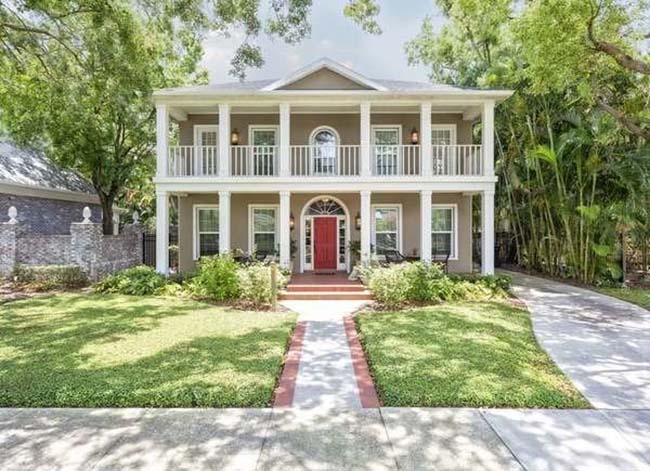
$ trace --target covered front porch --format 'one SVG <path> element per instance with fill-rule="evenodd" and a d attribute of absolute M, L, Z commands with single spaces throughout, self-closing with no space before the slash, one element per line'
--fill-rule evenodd
<path fill-rule="evenodd" d="M 299 191 L 240 192 L 232 191 L 182 193 L 158 192 L 158 214 L 164 216 L 157 222 L 157 270 L 165 273 L 169 271 L 168 222 L 169 198 L 177 198 L 178 222 L 178 272 L 192 271 L 200 257 L 223 253 L 254 255 L 259 259 L 274 258 L 284 267 L 295 273 L 348 272 L 358 263 L 369 263 L 373 258 L 382 259 L 387 252 L 398 252 L 406 257 L 426 261 L 447 261 L 450 272 L 468 273 L 476 269 L 472 254 L 472 200 L 480 197 L 482 247 L 480 265 L 482 274 L 493 273 L 493 191 L 478 192 L 415 190 L 398 192 L 361 190 L 356 192 Z"/>

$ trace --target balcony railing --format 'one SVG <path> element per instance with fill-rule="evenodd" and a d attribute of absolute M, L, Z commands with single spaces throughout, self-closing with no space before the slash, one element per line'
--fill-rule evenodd
<path fill-rule="evenodd" d="M 278 175 L 278 146 L 231 146 L 231 176 L 241 177 L 248 176 L 257 176 L 268 177 Z"/>
<path fill-rule="evenodd" d="M 432 148 L 432 174 L 435 176 L 478 176 L 482 175 L 482 145 L 434 145 Z"/>
<path fill-rule="evenodd" d="M 291 176 L 355 176 L 360 175 L 360 145 L 333 145 L 329 146 L 301 145 L 290 146 L 291 166 Z"/>
<path fill-rule="evenodd" d="M 169 148 L 168 169 L 168 175 L 177 177 L 198 176 L 214 176 L 218 175 L 218 146 L 173 146 Z"/>
<path fill-rule="evenodd" d="M 420 146 L 416 145 L 373 145 L 371 151 L 372 167 L 371 165 L 372 174 L 376 176 L 416 176 L 421 174 L 421 169 Z"/>
<path fill-rule="evenodd" d="M 361 176 L 361 145 L 335 145 L 329 146 L 295 145 L 289 147 L 289 175 L 293 177 L 316 177 Z M 372 176 L 382 177 L 401 176 L 419 176 L 424 174 L 421 145 L 373 145 L 370 149 L 370 171 Z M 430 172 L 432 176 L 483 176 L 483 154 L 481 145 L 433 145 Z M 173 177 L 212 177 L 219 176 L 219 162 L 220 158 L 218 146 L 171 146 L 168 153 L 168 176 Z M 280 146 L 231 146 L 229 166 L 231 177 L 275 177 L 280 175 Z"/>

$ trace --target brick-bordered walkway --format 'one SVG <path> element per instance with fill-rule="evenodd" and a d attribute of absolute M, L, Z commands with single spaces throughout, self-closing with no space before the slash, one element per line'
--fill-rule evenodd
<path fill-rule="evenodd" d="M 355 329 L 351 314 L 365 304 L 361 301 L 351 301 L 333 300 L 331 301 L 284 301 L 283 305 L 299 314 L 299 321 L 291 343 L 287 359 L 275 398 L 274 407 L 290 407 L 308 409 L 353 408 L 379 407 L 379 403 Z"/>

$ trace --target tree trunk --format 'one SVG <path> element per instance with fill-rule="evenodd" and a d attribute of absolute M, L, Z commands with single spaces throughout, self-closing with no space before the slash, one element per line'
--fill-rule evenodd
<path fill-rule="evenodd" d="M 102 221 L 103 233 L 106 235 L 113 235 L 113 206 L 115 198 L 113 195 L 107 195 L 99 190 L 98 194 L 100 199 L 100 203 L 102 208 Z"/>

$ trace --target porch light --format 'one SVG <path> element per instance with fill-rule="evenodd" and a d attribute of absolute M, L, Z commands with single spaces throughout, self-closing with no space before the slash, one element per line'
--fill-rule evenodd
<path fill-rule="evenodd" d="M 230 136 L 231 144 L 232 145 L 238 145 L 240 136 L 239 132 L 237 128 L 235 128 L 231 133 L 231 138 Z"/>
<path fill-rule="evenodd" d="M 294 230 L 295 226 L 295 219 L 293 215 L 294 214 L 290 214 L 289 225 L 290 230 Z"/>
<path fill-rule="evenodd" d="M 419 140 L 419 134 L 416 128 L 414 127 L 413 127 L 410 134 L 411 144 L 415 145 L 418 144 Z"/>
<path fill-rule="evenodd" d="M 360 230 L 361 228 L 361 217 L 359 212 L 358 212 L 355 218 L 355 224 L 356 230 Z"/>

